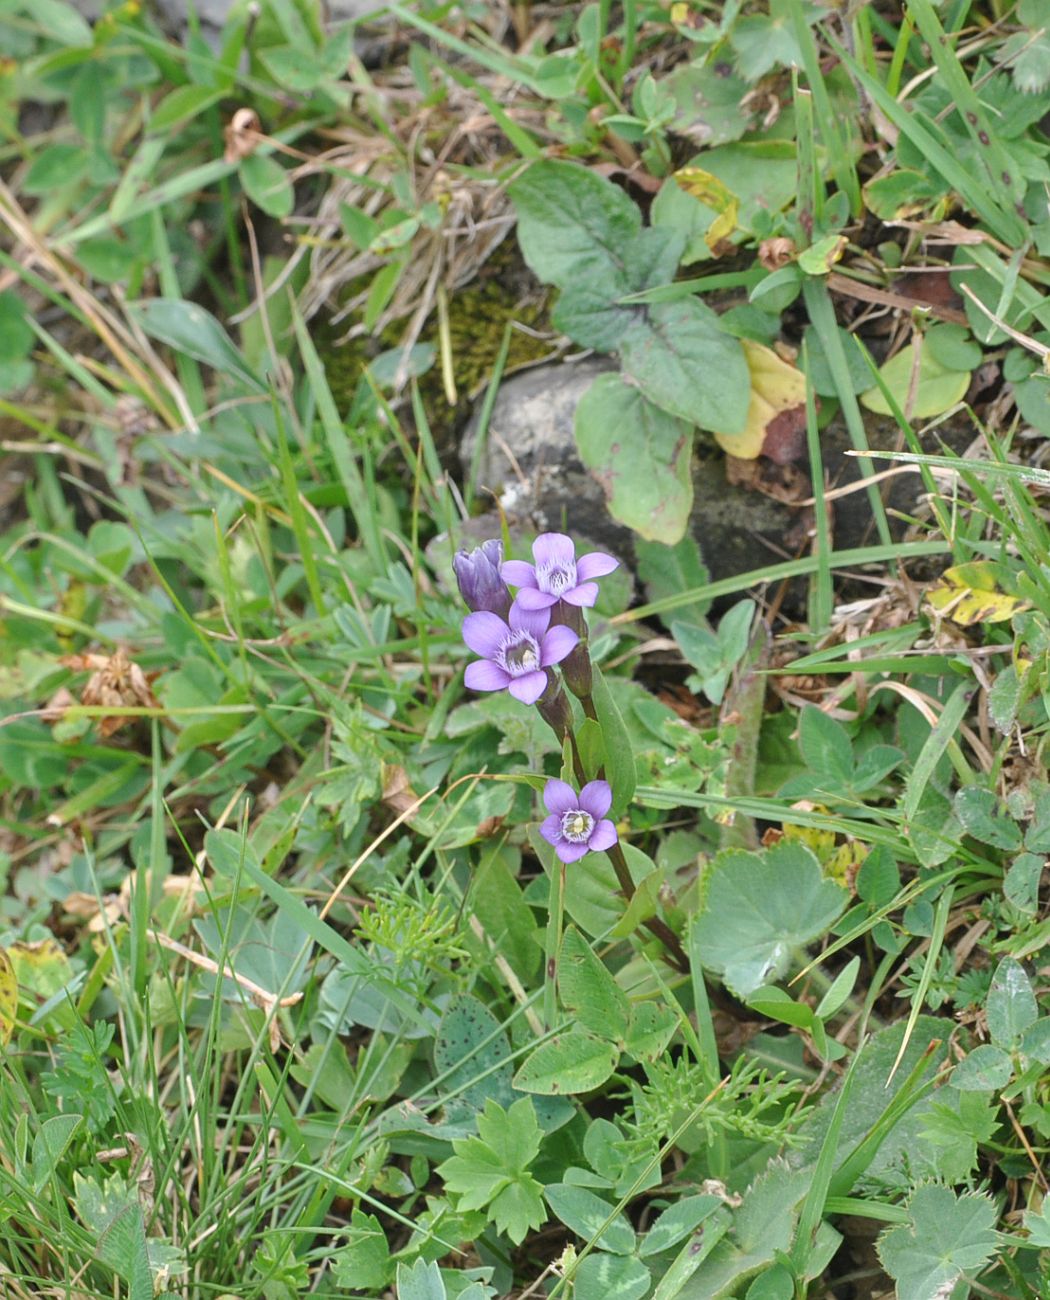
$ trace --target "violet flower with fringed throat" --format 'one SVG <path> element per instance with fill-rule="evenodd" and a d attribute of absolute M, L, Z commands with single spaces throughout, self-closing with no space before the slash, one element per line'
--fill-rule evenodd
<path fill-rule="evenodd" d="M 598 595 L 598 586 L 594 579 L 609 574 L 620 565 L 613 557 L 601 552 L 591 552 L 576 559 L 575 544 L 569 536 L 558 533 L 545 533 L 538 536 L 533 544 L 534 565 L 521 561 L 505 561 L 500 569 L 503 580 L 519 588 L 516 602 L 526 609 L 544 609 L 552 607 L 560 600 L 577 607 L 593 607 Z"/>
<path fill-rule="evenodd" d="M 577 645 L 579 638 L 575 631 L 562 625 L 550 626 L 550 609 L 527 610 L 515 602 L 511 607 L 507 621 L 488 611 L 478 611 L 466 616 L 462 625 L 463 638 L 468 647 L 482 658 L 467 666 L 464 681 L 469 688 L 483 692 L 507 689 L 514 698 L 527 705 L 535 704 L 548 688 L 547 669 L 561 662 Z"/>
<path fill-rule="evenodd" d="M 575 862 L 590 852 L 606 851 L 616 844 L 618 837 L 614 823 L 605 817 L 612 803 L 611 787 L 605 780 L 593 780 L 584 785 L 578 795 L 568 783 L 558 779 L 547 781 L 543 796 L 549 815 L 540 826 L 540 834 L 554 846 L 557 855 L 564 864 Z"/>

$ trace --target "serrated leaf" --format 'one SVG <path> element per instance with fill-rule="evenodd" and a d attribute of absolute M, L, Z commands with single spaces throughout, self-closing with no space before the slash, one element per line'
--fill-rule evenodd
<path fill-rule="evenodd" d="M 724 974 L 725 982 L 743 998 L 784 973 L 795 951 L 825 933 L 843 911 L 849 895 L 839 885 L 823 878 L 819 863 L 810 850 L 799 844 L 785 841 L 761 853 L 732 851 L 719 854 L 708 871 L 701 913 L 696 919 L 694 940 L 705 967 Z"/>
<path fill-rule="evenodd" d="M 896 1281 L 899 1300 L 941 1300 L 964 1274 L 978 1270 L 994 1255 L 998 1244 L 995 1231 L 996 1211 L 993 1202 L 985 1195 L 968 1193 L 958 1196 L 948 1187 L 928 1185 L 916 1189 L 907 1205 L 910 1223 L 892 1228 L 880 1237 L 877 1247 L 883 1266 Z"/>
<path fill-rule="evenodd" d="M 601 1037 L 614 1041 L 621 1039 L 626 1033 L 631 1009 L 626 996 L 601 961 L 596 957 L 589 944 L 575 927 L 571 926 L 565 932 L 558 960 L 558 989 L 563 1005 L 574 1014 L 582 1026 Z"/>
<path fill-rule="evenodd" d="M 985 844 L 1008 850 L 1018 850 L 1022 845 L 1021 831 L 1015 820 L 1008 815 L 993 792 L 977 786 L 967 786 L 957 792 L 954 801 L 955 813 L 967 833 Z"/>
<path fill-rule="evenodd" d="M 1022 1034 L 1036 1022 L 1039 1014 L 1035 996 L 1028 976 L 1019 962 L 1011 957 L 1006 957 L 999 964 L 994 973 L 986 1004 L 986 1013 L 989 1032 L 994 1044 L 1008 1050 L 1016 1046 Z"/>
<path fill-rule="evenodd" d="M 693 298 L 650 305 L 646 318 L 633 325 L 620 344 L 621 366 L 651 401 L 680 418 L 717 433 L 736 434 L 744 428 L 750 397 L 750 378 L 741 343 L 724 332 L 715 313 Z"/>
<path fill-rule="evenodd" d="M 951 1086 L 962 1091 L 994 1091 L 1005 1087 L 1012 1075 L 1012 1064 L 1009 1054 L 993 1044 L 983 1044 L 974 1049 L 954 1068 L 950 1080 Z"/>
<path fill-rule="evenodd" d="M 388 1286 L 394 1275 L 394 1265 L 391 1259 L 387 1240 L 379 1220 L 355 1207 L 352 1212 L 347 1242 L 333 1253 L 330 1260 L 334 1279 L 337 1285 L 356 1290 L 381 1290 Z"/>
<path fill-rule="evenodd" d="M 570 1029 L 536 1048 L 525 1060 L 513 1078 L 514 1087 L 521 1091 L 546 1095 L 569 1095 L 593 1090 L 606 1081 L 615 1069 L 620 1053 L 615 1045 L 583 1030 Z"/>
<path fill-rule="evenodd" d="M 644 538 L 670 545 L 683 539 L 693 501 L 691 466 L 693 439 L 691 427 L 646 398 L 638 388 L 625 382 L 618 374 L 600 375 L 577 403 L 574 420 L 576 444 L 582 461 L 602 488 L 610 515 Z"/>
<path fill-rule="evenodd" d="M 633 1253 L 636 1242 L 635 1232 L 623 1213 L 614 1215 L 599 1237 L 599 1232 L 612 1214 L 613 1207 L 593 1192 L 585 1188 L 565 1183 L 556 1183 L 547 1187 L 544 1194 L 550 1208 L 563 1224 L 586 1242 L 592 1243 L 600 1249 L 623 1255 Z"/>
<path fill-rule="evenodd" d="M 418 1257 L 411 1265 L 398 1261 L 396 1275 L 396 1285 L 398 1300 L 447 1300 L 447 1293 L 438 1264 Z"/>
<path fill-rule="evenodd" d="M 531 1099 L 523 1098 L 506 1110 L 490 1099 L 477 1122 L 479 1136 L 453 1140 L 454 1155 L 436 1168 L 448 1189 L 458 1196 L 458 1208 L 464 1210 L 484 1209 L 500 1231 L 519 1245 L 531 1229 L 541 1227 L 546 1218 L 541 1196 L 542 1187 L 529 1172 L 528 1167 L 538 1152 L 542 1136 Z"/>

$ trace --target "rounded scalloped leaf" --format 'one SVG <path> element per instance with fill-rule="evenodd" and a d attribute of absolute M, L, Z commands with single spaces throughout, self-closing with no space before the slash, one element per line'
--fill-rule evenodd
<path fill-rule="evenodd" d="M 849 893 L 833 881 L 825 878 L 815 855 L 801 843 L 784 841 L 760 853 L 733 851 L 719 854 L 707 874 L 702 910 L 694 922 L 694 938 L 704 966 L 721 974 L 726 984 L 742 999 L 785 973 L 796 951 L 826 933 L 845 908 Z"/>
<path fill-rule="evenodd" d="M 905 348 L 880 367 L 879 375 L 900 409 L 910 418 L 930 418 L 944 413 L 963 399 L 969 385 L 970 375 L 969 370 L 949 370 L 936 360 L 929 349 L 920 345 L 917 379 L 913 390 L 914 348 Z M 879 387 L 875 386 L 861 395 L 860 402 L 873 413 L 887 415 L 891 413 L 889 404 Z"/>

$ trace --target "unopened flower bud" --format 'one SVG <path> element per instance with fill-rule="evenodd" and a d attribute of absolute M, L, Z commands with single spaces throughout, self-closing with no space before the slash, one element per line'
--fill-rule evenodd
<path fill-rule="evenodd" d="M 511 594 L 501 575 L 503 552 L 502 543 L 497 539 L 491 539 L 472 550 L 460 549 L 453 558 L 453 567 L 461 594 L 468 607 L 473 611 L 489 611 L 506 620 L 511 604 Z"/>
<path fill-rule="evenodd" d="M 564 741 L 572 726 L 572 713 L 565 695 L 554 674 L 548 669 L 548 687 L 537 703 L 537 708 L 541 716 L 553 730 L 560 743 Z"/>

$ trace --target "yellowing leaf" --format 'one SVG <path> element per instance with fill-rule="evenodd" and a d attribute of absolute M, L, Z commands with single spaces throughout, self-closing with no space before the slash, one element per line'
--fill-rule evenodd
<path fill-rule="evenodd" d="M 715 433 L 716 442 L 729 454 L 741 459 L 753 459 L 764 453 L 781 464 L 794 458 L 788 454 L 780 455 L 780 444 L 805 427 L 805 377 L 798 368 L 781 359 L 771 348 L 744 338 L 741 342 L 751 377 L 751 393 L 746 422 L 741 433 L 731 435 Z"/>
<path fill-rule="evenodd" d="M 699 167 L 689 166 L 676 171 L 673 178 L 682 190 L 698 200 L 718 215 L 705 234 L 705 242 L 712 252 L 733 233 L 737 226 L 739 210 L 739 201 L 736 195 L 717 177 Z"/>
<path fill-rule="evenodd" d="M 0 1044 L 6 1044 L 11 1038 L 15 1025 L 17 1013 L 18 987 L 14 971 L 6 951 L 0 947 Z"/>
<path fill-rule="evenodd" d="M 912 392 L 912 382 L 914 362 L 914 346 L 905 348 L 880 367 L 879 374 L 894 400 L 907 416 L 914 418 L 929 418 L 943 413 L 961 401 L 969 385 L 970 372 L 948 370 L 934 358 L 929 349 L 919 344 L 919 361 L 917 381 Z M 890 414 L 890 408 L 879 387 L 874 387 L 861 395 L 860 401 L 868 409 L 879 414 Z"/>
<path fill-rule="evenodd" d="M 848 242 L 845 236 L 828 235 L 798 254 L 798 265 L 807 275 L 823 275 L 828 273 L 833 265 L 840 260 L 847 246 Z"/>
<path fill-rule="evenodd" d="M 987 561 L 975 561 L 947 569 L 936 586 L 927 592 L 928 603 L 939 617 L 950 619 L 961 626 L 971 626 L 978 623 L 1007 621 L 1016 612 L 1026 606 L 1027 602 L 998 590 L 996 579 L 996 565 Z"/>

